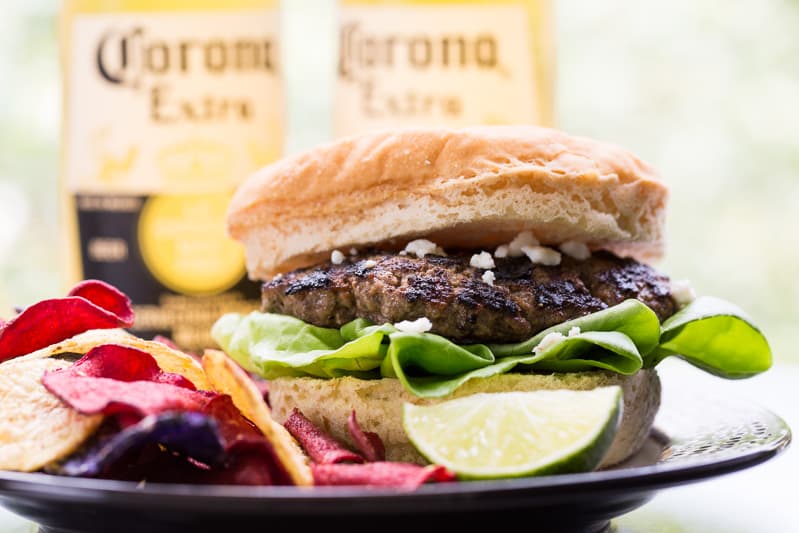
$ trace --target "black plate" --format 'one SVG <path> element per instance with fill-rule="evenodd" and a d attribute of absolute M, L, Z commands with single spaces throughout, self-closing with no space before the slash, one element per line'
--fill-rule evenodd
<path fill-rule="evenodd" d="M 777 415 L 754 405 L 725 397 L 681 394 L 663 399 L 655 430 L 642 451 L 629 461 L 613 469 L 598 472 L 506 480 L 426 485 L 415 491 L 338 487 L 247 487 L 146 484 L 6 472 L 0 472 L 0 505 L 39 524 L 46 533 L 161 533 L 273 531 L 284 526 L 311 532 L 315 526 L 326 530 L 367 531 L 374 533 L 380 529 L 472 526 L 487 519 L 501 523 L 527 524 L 537 531 L 597 531 L 605 528 L 609 520 L 643 505 L 660 489 L 697 481 L 750 467 L 769 459 L 787 447 L 792 437 L 789 428 Z"/>

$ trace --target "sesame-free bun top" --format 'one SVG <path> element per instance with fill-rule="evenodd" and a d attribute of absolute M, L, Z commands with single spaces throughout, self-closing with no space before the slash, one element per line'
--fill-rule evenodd
<path fill-rule="evenodd" d="M 457 129 L 435 128 L 409 128 L 380 131 L 347 137 L 277 161 L 252 174 L 236 191 L 228 211 L 228 233 L 245 244 L 248 272 L 252 279 L 264 279 L 285 271 L 322 262 L 333 251 L 377 245 L 399 250 L 410 240 L 425 237 L 446 248 L 493 249 L 524 230 L 531 230 L 542 243 L 554 245 L 571 239 L 648 262 L 662 256 L 664 243 L 664 219 L 668 190 L 651 167 L 626 150 L 615 145 L 536 126 L 485 126 Z"/>

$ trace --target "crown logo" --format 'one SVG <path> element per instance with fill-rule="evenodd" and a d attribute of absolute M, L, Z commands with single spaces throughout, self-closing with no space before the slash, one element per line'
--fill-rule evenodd
<path fill-rule="evenodd" d="M 217 142 L 198 139 L 193 139 L 188 141 L 167 146 L 159 151 L 156 157 L 157 165 L 166 184 L 190 186 L 200 183 L 212 183 L 217 182 L 221 179 L 226 180 L 232 175 L 233 155 L 230 148 Z"/>

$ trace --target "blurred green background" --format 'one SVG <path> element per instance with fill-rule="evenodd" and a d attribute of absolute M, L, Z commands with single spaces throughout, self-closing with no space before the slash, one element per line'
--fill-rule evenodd
<path fill-rule="evenodd" d="M 672 190 L 668 228 L 668 257 L 658 266 L 675 278 L 692 280 L 699 293 L 716 295 L 737 302 L 752 315 L 770 338 L 778 361 L 799 360 L 792 346 L 795 324 L 799 319 L 799 285 L 793 278 L 799 267 L 799 112 L 799 2 L 795 0 L 745 0 L 601 1 L 556 0 L 557 32 L 557 125 L 567 131 L 621 143 L 657 167 Z M 57 185 L 60 130 L 60 78 L 56 19 L 59 2 L 43 0 L 4 0 L 0 28 L 0 316 L 9 317 L 12 307 L 62 294 Z M 284 0 L 284 64 L 288 85 L 287 152 L 292 152 L 329 138 L 331 94 L 319 88 L 332 81 L 335 40 L 333 0 Z"/>

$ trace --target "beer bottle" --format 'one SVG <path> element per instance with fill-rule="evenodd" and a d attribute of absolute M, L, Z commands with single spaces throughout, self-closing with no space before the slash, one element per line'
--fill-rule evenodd
<path fill-rule="evenodd" d="M 529 123 L 551 125 L 553 118 L 553 87 L 554 35 L 552 7 L 549 0 L 515 0 L 499 2 L 480 0 L 339 0 L 339 50 L 334 112 L 334 133 L 342 135 L 369 129 L 407 125 L 435 125 L 458 126 L 481 124 Z"/>
<path fill-rule="evenodd" d="M 198 350 L 211 345 L 210 326 L 223 312 L 250 310 L 258 306 L 259 286 L 246 279 L 243 250 L 225 234 L 225 213 L 234 188 L 254 170 L 276 158 L 282 149 L 283 109 L 279 53 L 279 7 L 276 0 L 65 0 L 61 7 L 61 29 L 63 85 L 63 135 L 60 184 L 68 247 L 69 283 L 85 277 L 107 280 L 131 297 L 136 313 L 135 333 L 145 337 L 165 334 L 187 350 Z"/>

